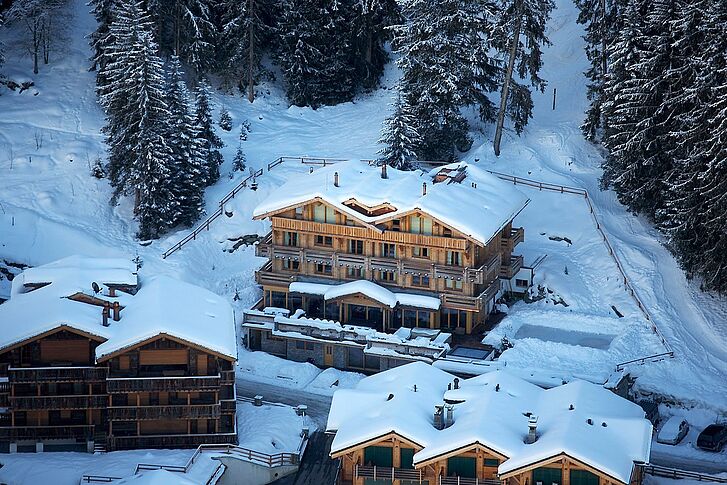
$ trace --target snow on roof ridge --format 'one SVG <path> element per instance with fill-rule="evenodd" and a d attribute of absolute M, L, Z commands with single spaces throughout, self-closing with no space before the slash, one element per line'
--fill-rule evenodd
<path fill-rule="evenodd" d="M 381 179 L 379 168 L 352 161 L 345 161 L 291 178 L 254 209 L 253 216 L 260 217 L 277 210 L 298 205 L 317 198 L 325 201 L 341 212 L 367 224 L 375 224 L 379 221 L 415 210 L 423 212 L 458 230 L 484 245 L 521 211 L 530 200 L 516 188 L 474 165 L 459 162 L 435 169 L 428 173 L 421 171 L 402 171 L 389 167 L 387 179 Z M 443 168 L 459 168 L 464 167 L 467 171 L 467 182 L 455 183 L 433 183 L 434 176 Z M 369 207 L 388 203 L 397 209 L 375 216 L 368 216 L 343 203 L 352 199 Z M 426 195 L 422 189 L 423 179 L 427 184 Z M 334 174 L 338 174 L 338 186 L 334 185 Z"/>
<path fill-rule="evenodd" d="M 390 432 L 395 432 L 420 444 L 424 448 L 414 455 L 414 464 L 422 463 L 452 451 L 479 443 L 509 457 L 500 464 L 499 473 L 504 474 L 544 459 L 564 453 L 628 484 L 634 461 L 648 462 L 651 436 L 651 426 L 640 407 L 595 384 L 577 380 L 551 389 L 542 389 L 502 369 L 473 378 L 460 380 L 459 389 L 450 388 L 455 376 L 427 364 L 417 363 L 404 365 L 363 379 L 355 387 L 342 394 L 335 393 L 328 424 L 328 430 L 337 430 L 331 450 L 335 453 Z M 434 406 L 445 402 L 454 403 L 454 424 L 442 430 L 433 427 Z M 525 444 L 525 437 L 528 433 L 528 416 L 536 415 L 538 438 L 533 444 Z M 420 383 L 419 394 L 402 392 L 415 383 Z M 391 401 L 385 399 L 391 392 L 398 398 Z M 586 423 L 589 416 L 594 424 Z"/>

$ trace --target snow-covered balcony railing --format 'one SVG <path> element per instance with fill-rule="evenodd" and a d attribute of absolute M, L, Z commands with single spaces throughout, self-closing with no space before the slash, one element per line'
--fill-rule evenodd
<path fill-rule="evenodd" d="M 167 419 L 190 419 L 219 418 L 221 414 L 221 406 L 218 404 L 208 404 L 204 405 L 172 405 L 138 406 L 108 407 L 108 417 L 112 420 L 129 420 L 133 421 L 142 420 Z"/>
<path fill-rule="evenodd" d="M 356 465 L 355 467 L 354 474 L 355 478 L 367 478 L 375 480 L 400 480 L 421 481 L 426 479 L 422 469 L 408 469 L 392 467 L 373 466 L 361 465 Z"/>
<path fill-rule="evenodd" d="M 79 439 L 91 439 L 94 434 L 94 425 L 67 425 L 63 426 L 16 426 L 0 427 L 0 441 L 36 440 L 51 439 L 68 439 L 72 438 Z"/>
<path fill-rule="evenodd" d="M 221 378 L 219 374 L 215 376 L 186 376 L 164 377 L 122 378 L 107 378 L 107 393 L 120 393 L 154 391 L 179 391 L 202 390 L 214 390 L 220 387 Z"/>
<path fill-rule="evenodd" d="M 522 268 L 523 264 L 523 256 L 519 255 L 515 256 L 511 256 L 509 263 L 507 263 L 502 265 L 500 275 L 501 277 L 509 279 L 515 276 L 520 269 Z"/>
<path fill-rule="evenodd" d="M 10 406 L 14 411 L 27 410 L 58 409 L 96 409 L 105 408 L 108 404 L 108 396 L 104 394 L 102 395 L 76 395 L 54 396 L 12 396 L 9 398 Z"/>
<path fill-rule="evenodd" d="M 110 448 L 117 450 L 135 448 L 169 448 L 196 447 L 202 444 L 234 444 L 237 439 L 236 433 L 217 433 L 215 434 L 187 434 L 165 435 L 122 436 L 110 436 L 107 441 Z"/>
<path fill-rule="evenodd" d="M 101 382 L 105 380 L 107 376 L 107 367 L 102 367 L 80 366 L 78 367 L 50 367 L 18 368 L 10 367 L 8 371 L 8 375 L 11 382 L 16 383 L 57 382 L 76 382 L 80 381 L 85 382 Z"/>

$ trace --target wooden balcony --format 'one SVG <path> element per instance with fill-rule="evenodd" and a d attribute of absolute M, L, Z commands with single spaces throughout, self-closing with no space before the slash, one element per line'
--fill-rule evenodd
<path fill-rule="evenodd" d="M 146 420 L 169 419 L 189 419 L 218 418 L 221 414 L 221 408 L 220 404 L 204 404 L 200 405 L 168 405 L 108 407 L 108 419 L 116 421 L 131 421 Z"/>
<path fill-rule="evenodd" d="M 221 384 L 234 384 L 235 382 L 235 371 L 233 370 L 229 370 L 227 371 L 221 371 L 220 374 L 220 380 Z"/>
<path fill-rule="evenodd" d="M 511 256 L 509 263 L 503 264 L 500 270 L 500 277 L 510 279 L 516 275 L 523 265 L 523 256 L 519 255 L 520 256 Z"/>
<path fill-rule="evenodd" d="M 53 382 L 102 382 L 106 380 L 108 368 L 104 367 L 53 367 L 31 368 L 15 368 L 11 367 L 8 371 L 9 380 L 14 383 L 30 383 Z"/>
<path fill-rule="evenodd" d="M 422 469 L 406 469 L 391 467 L 368 466 L 360 465 L 356 465 L 354 471 L 355 478 L 369 478 L 375 480 L 388 480 L 392 481 L 397 480 L 402 480 L 419 481 L 426 480 L 426 477 Z"/>
<path fill-rule="evenodd" d="M 234 414 L 236 411 L 236 401 L 235 399 L 232 399 L 228 400 L 220 400 L 221 412 L 224 414 Z"/>
<path fill-rule="evenodd" d="M 431 247 L 462 251 L 466 250 L 468 242 L 466 239 L 393 231 L 384 231 L 380 232 L 369 228 L 326 223 L 278 217 L 271 217 L 273 229 L 278 229 L 297 232 L 370 240 L 418 246 Z"/>
<path fill-rule="evenodd" d="M 94 425 L 67 425 L 65 426 L 28 426 L 0 427 L 0 441 L 40 440 L 49 439 L 91 439 L 94 435 Z"/>
<path fill-rule="evenodd" d="M 512 228 L 509 235 L 501 237 L 501 244 L 502 248 L 508 252 L 512 252 L 515 247 L 520 243 L 524 242 L 524 229 L 521 227 L 517 228 Z"/>
<path fill-rule="evenodd" d="M 10 396 L 9 401 L 10 406 L 14 411 L 25 410 L 42 410 L 51 409 L 55 410 L 66 409 L 98 409 L 105 408 L 108 404 L 108 395 L 75 395 L 53 396 Z"/>
<path fill-rule="evenodd" d="M 233 444 L 237 442 L 237 437 L 236 433 L 220 433 L 216 434 L 196 434 L 164 435 L 126 436 L 109 436 L 107 439 L 107 446 L 112 450 L 116 450 L 146 448 L 195 448 L 202 444 Z"/>
<path fill-rule="evenodd" d="M 0 408 L 8 408 L 10 405 L 9 397 L 9 393 L 5 392 L 0 392 Z"/>
<path fill-rule="evenodd" d="M 144 392 L 145 391 L 155 392 L 164 391 L 195 391 L 214 390 L 219 389 L 221 381 L 220 375 L 216 376 L 190 376 L 147 378 L 107 378 L 107 392 L 111 394 L 116 393 Z"/>
<path fill-rule="evenodd" d="M 316 249 L 269 245 L 265 252 L 271 260 L 276 258 L 285 259 L 336 266 L 348 266 L 364 268 L 369 275 L 373 271 L 393 272 L 399 274 L 427 274 L 431 279 L 440 278 L 446 278 L 467 281 L 477 284 L 485 284 L 496 278 L 501 265 L 501 253 L 497 253 L 486 263 L 478 267 L 465 267 L 435 264 L 425 259 L 407 259 L 389 258 L 343 253 Z M 297 279 L 297 275 L 273 272 L 272 262 L 268 262 L 256 274 L 257 282 L 262 285 L 285 286 Z"/>

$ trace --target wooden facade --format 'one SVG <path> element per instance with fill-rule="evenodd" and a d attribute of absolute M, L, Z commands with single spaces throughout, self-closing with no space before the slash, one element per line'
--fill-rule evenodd
<path fill-rule="evenodd" d="M 203 443 L 236 443 L 234 376 L 234 359 L 199 347 L 164 333 L 96 361 L 95 349 L 104 340 L 65 325 L 0 351 L 0 407 L 8 410 L 0 415 L 0 443 L 6 451 L 14 451 L 23 446 L 44 449 L 88 449 L 92 442 L 109 450 L 169 447 L 193 447 Z"/>
<path fill-rule="evenodd" d="M 413 455 L 422 449 L 420 445 L 394 433 L 386 435 L 332 454 L 332 458 L 341 460 L 340 485 L 375 485 L 384 484 L 405 485 L 416 484 L 439 485 L 637 485 L 641 483 L 640 469 L 634 466 L 630 482 L 626 484 L 593 467 L 587 465 L 564 454 L 560 454 L 508 473 L 498 475 L 498 468 L 508 457 L 478 443 L 456 450 L 417 464 L 413 464 Z"/>
<path fill-rule="evenodd" d="M 500 277 L 512 278 L 522 266 L 522 257 L 512 255 L 513 249 L 524 237 L 523 228 L 513 228 L 511 220 L 484 245 L 428 214 L 417 210 L 386 219 L 374 225 L 340 211 L 319 198 L 299 205 L 264 214 L 257 218 L 271 218 L 272 230 L 257 247 L 256 254 L 270 260 L 256 274 L 256 280 L 264 288 L 264 306 L 283 307 L 293 311 L 302 307 L 310 317 L 335 319 L 343 323 L 371 326 L 383 331 L 392 331 L 401 326 L 443 329 L 460 333 L 469 333 L 484 321 L 491 310 L 500 287 Z M 290 282 L 314 282 L 334 284 L 357 280 L 370 280 L 393 291 L 421 294 L 438 298 L 441 302 L 440 309 L 435 311 L 418 308 L 390 308 L 375 301 L 366 301 L 362 295 L 353 295 L 324 303 L 319 296 L 291 293 L 289 289 Z M 368 208 L 352 200 L 347 205 L 364 215 L 373 214 L 387 207 Z"/>

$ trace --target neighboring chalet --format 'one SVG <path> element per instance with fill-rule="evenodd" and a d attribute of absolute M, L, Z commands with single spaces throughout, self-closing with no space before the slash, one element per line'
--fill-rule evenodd
<path fill-rule="evenodd" d="M 323 320 L 340 326 L 367 327 L 388 335 L 402 328 L 429 329 L 438 332 L 469 334 L 486 320 L 503 288 L 523 292 L 531 285 L 531 270 L 522 268 L 522 256 L 513 255 L 514 247 L 524 239 L 524 229 L 513 227 L 513 220 L 530 200 L 513 186 L 475 166 L 461 163 L 430 171 L 399 171 L 386 166 L 374 167 L 358 161 L 349 161 L 311 172 L 288 181 L 254 210 L 254 219 L 271 219 L 272 230 L 257 247 L 257 254 L 270 259 L 256 274 L 257 282 L 263 287 L 264 299 L 255 310 L 305 312 L 305 318 L 298 318 L 298 324 L 320 325 L 311 320 Z M 347 358 L 333 355 L 348 352 L 331 339 L 296 338 L 305 332 L 283 330 L 279 324 L 260 321 L 259 312 L 247 312 L 244 323 L 250 349 L 267 351 L 298 360 L 311 360 L 324 365 Z M 371 362 L 342 368 L 387 368 L 372 357 Z M 362 360 L 355 349 L 354 361 Z"/>
<path fill-rule="evenodd" d="M 11 299 L 0 307 L 0 451 L 74 450 L 194 447 L 203 443 L 236 443 L 234 364 L 237 355 L 233 310 L 224 299 L 204 289 L 166 277 L 156 277 L 137 284 L 136 265 L 123 259 L 97 259 L 75 256 L 26 270 L 14 278 Z"/>
<path fill-rule="evenodd" d="M 642 470 L 637 465 L 649 461 L 652 427 L 639 406 L 595 384 L 577 381 L 545 390 L 501 370 L 463 380 L 427 364 L 413 363 L 362 379 L 355 388 L 335 391 L 326 431 L 335 435 L 329 455 L 342 460 L 341 483 L 351 485 L 386 483 L 427 483 L 431 485 L 465 485 L 488 484 L 521 485 L 629 485 L 640 483 Z"/>

